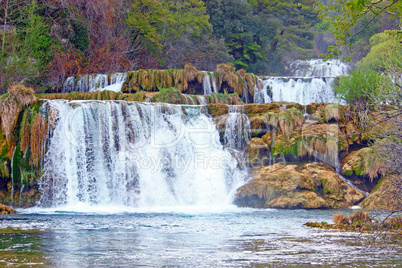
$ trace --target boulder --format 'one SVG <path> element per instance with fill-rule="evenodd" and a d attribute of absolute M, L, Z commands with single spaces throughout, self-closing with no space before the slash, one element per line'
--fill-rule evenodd
<path fill-rule="evenodd" d="M 0 214 L 13 214 L 17 212 L 13 209 L 5 205 L 1 204 L 0 205 Z"/>
<path fill-rule="evenodd" d="M 382 178 L 375 188 L 363 201 L 360 206 L 365 209 L 375 209 L 396 210 L 400 210 L 402 207 L 401 187 L 402 183 L 402 177 L 395 176 L 391 176 L 387 178 Z"/>
<path fill-rule="evenodd" d="M 258 174 L 251 180 L 243 186 L 239 188 L 236 195 L 235 204 L 244 207 L 267 208 L 287 208 L 291 209 L 302 208 L 307 209 L 330 208 L 348 208 L 358 203 L 364 198 L 364 194 L 360 191 L 350 186 L 343 181 L 331 166 L 323 163 L 304 163 L 299 165 L 293 164 L 288 165 L 276 164 L 262 168 Z"/>
<path fill-rule="evenodd" d="M 358 176 L 367 177 L 373 180 L 379 176 L 386 174 L 386 169 L 385 165 L 374 149 L 369 147 L 370 148 L 364 148 L 353 152 L 348 155 L 344 160 L 342 165 L 341 172 L 343 175 L 350 176 L 354 174 Z"/>

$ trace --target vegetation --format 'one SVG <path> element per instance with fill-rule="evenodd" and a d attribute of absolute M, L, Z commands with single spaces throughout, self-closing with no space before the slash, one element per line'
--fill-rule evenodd
<path fill-rule="evenodd" d="M 378 220 L 379 216 L 361 210 L 357 210 L 351 215 L 346 215 L 339 212 L 333 215 L 333 220 L 334 224 L 329 224 L 326 222 L 316 223 L 318 222 L 309 222 L 304 225 L 315 228 L 342 230 L 362 232 L 369 232 L 375 235 L 371 237 L 373 242 L 378 242 L 380 246 L 387 245 L 400 244 L 401 240 L 400 240 L 402 224 L 402 219 L 400 216 L 391 214 L 387 216 L 384 220 Z"/>
<path fill-rule="evenodd" d="M 378 215 L 370 219 L 370 222 L 374 221 L 376 225 L 370 230 L 375 231 L 376 237 L 384 236 L 391 237 L 390 242 L 395 238 L 400 241 L 401 234 L 402 194 L 401 190 L 402 184 L 402 131 L 402 48 L 401 44 L 402 34 L 400 27 L 393 31 L 382 31 L 378 34 L 368 34 L 383 16 L 399 23 L 402 10 L 402 2 L 397 0 L 389 1 L 347 0 L 349 1 L 331 0 L 325 11 L 323 6 L 321 16 L 329 16 L 331 29 L 337 39 L 337 46 L 331 48 L 330 56 L 340 56 L 343 46 L 347 45 L 349 49 L 355 49 L 362 34 L 370 37 L 368 53 L 357 65 L 360 69 L 354 71 L 349 78 L 341 78 L 336 89 L 339 96 L 349 103 L 351 108 L 357 115 L 361 130 L 374 145 L 371 149 L 362 149 L 355 154 L 360 161 L 348 161 L 349 167 L 345 172 L 360 174 L 367 174 L 372 179 L 380 174 L 388 179 L 382 179 L 381 184 L 373 194 L 386 200 L 387 207 L 390 211 L 384 215 Z M 337 215 L 336 222 L 343 221 L 353 225 L 353 220 Z M 373 208 L 373 197 L 365 203 Z"/>
<path fill-rule="evenodd" d="M 338 57 L 345 54 L 348 56 L 349 52 L 357 54 L 355 62 L 359 60 L 367 54 L 367 45 L 371 36 L 376 33 L 391 29 L 398 29 L 400 16 L 402 9 L 402 3 L 397 0 L 386 1 L 386 0 L 373 1 L 367 0 L 330 0 L 323 2 L 320 6 L 320 18 L 328 22 L 326 25 L 336 38 L 336 45 L 329 47 L 329 56 L 334 57 Z M 400 28 L 396 34 L 401 35 Z M 342 49 L 346 47 L 349 50 Z"/>

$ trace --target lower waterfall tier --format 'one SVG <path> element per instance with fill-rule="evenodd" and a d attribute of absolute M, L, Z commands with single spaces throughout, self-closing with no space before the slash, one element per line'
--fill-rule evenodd
<path fill-rule="evenodd" d="M 119 205 L 137 207 L 176 206 L 220 206 L 231 204 L 236 189 L 244 183 L 245 172 L 238 167 L 238 163 L 229 151 L 230 147 L 220 143 L 218 131 L 212 119 L 204 114 L 197 107 L 184 110 L 181 106 L 127 102 L 84 102 L 50 101 L 46 103 L 56 115 L 56 122 L 45 160 L 43 174 L 40 184 L 41 195 L 40 206 L 57 206 L 72 205 L 80 203 L 98 205 Z M 237 137 L 228 137 L 231 141 Z"/>

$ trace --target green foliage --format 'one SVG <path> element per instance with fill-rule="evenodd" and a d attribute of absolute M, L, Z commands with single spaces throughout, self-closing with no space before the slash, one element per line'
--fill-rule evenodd
<path fill-rule="evenodd" d="M 351 72 L 349 76 L 344 76 L 340 77 L 338 85 L 335 85 L 334 90 L 337 97 L 349 103 L 354 103 L 360 101 L 364 101 L 366 104 L 372 94 L 376 96 L 379 84 L 381 81 L 381 77 L 378 73 L 373 70 L 369 69 L 356 69 Z"/>
<path fill-rule="evenodd" d="M 161 88 L 159 91 L 159 93 L 155 94 L 154 99 L 155 102 L 161 102 L 175 104 L 181 104 L 183 103 L 183 99 L 184 97 L 180 90 L 176 88 Z"/>
<path fill-rule="evenodd" d="M 88 49 L 90 43 L 90 39 L 89 35 L 88 30 L 81 22 L 77 21 L 72 21 L 71 24 L 74 33 L 72 38 L 72 42 L 78 50 L 85 51 Z"/>
<path fill-rule="evenodd" d="M 153 49 L 160 48 L 162 47 L 161 41 L 162 39 L 160 33 L 163 28 L 165 24 L 166 16 L 168 12 L 159 1 L 155 0 L 138 0 L 131 4 L 131 8 L 129 12 L 126 17 L 126 22 L 129 27 L 133 36 L 133 41 L 134 41 Z"/>
<path fill-rule="evenodd" d="M 50 28 L 42 17 L 37 13 L 38 9 L 37 2 L 33 0 L 30 6 L 28 15 L 27 26 L 24 30 L 25 30 L 25 45 L 26 49 L 30 56 L 36 59 L 36 64 L 39 70 L 43 69 L 45 66 L 51 59 L 50 47 L 52 43 L 49 33 Z"/>
<path fill-rule="evenodd" d="M 355 43 L 354 50 L 364 46 L 370 36 L 380 31 L 378 28 L 379 22 L 379 18 L 386 14 L 392 19 L 399 20 L 402 9 L 402 3 L 399 1 L 389 1 L 381 0 L 377 1 L 361 0 L 331 0 L 327 3 L 323 2 L 319 4 L 320 16 L 323 20 L 328 20 L 331 24 L 330 30 L 334 35 L 337 40 L 337 46 L 330 47 L 327 57 L 334 57 L 338 58 L 341 54 L 341 50 L 342 46 L 347 45 L 350 49 Z M 357 42 L 360 40 L 367 40 L 364 42 Z"/>
<path fill-rule="evenodd" d="M 379 71 L 385 71 L 387 66 L 388 59 L 391 59 L 396 62 L 402 62 L 402 51 L 401 47 L 399 43 L 396 39 L 396 35 L 391 34 L 396 32 L 392 31 L 390 32 L 384 32 L 373 35 L 370 39 L 371 48 L 369 52 L 357 65 L 360 68 L 367 68 Z"/>
<path fill-rule="evenodd" d="M 225 44 L 230 48 L 230 53 L 235 59 L 234 64 L 238 69 L 242 68 L 250 72 L 264 75 L 283 72 L 283 68 L 282 61 L 290 58 L 311 57 L 314 41 L 314 35 L 310 30 L 312 25 L 318 22 L 317 15 L 311 7 L 311 1 L 283 1 L 255 0 L 249 1 L 231 0 L 225 1 L 219 0 L 217 1 L 205 1 L 211 18 L 210 21 L 213 26 L 214 34 L 216 37 L 225 39 Z"/>

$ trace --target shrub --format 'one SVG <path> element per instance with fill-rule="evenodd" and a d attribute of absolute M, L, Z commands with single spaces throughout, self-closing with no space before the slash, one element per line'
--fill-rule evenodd
<path fill-rule="evenodd" d="M 365 109 L 367 104 L 371 97 L 378 94 L 378 88 L 381 81 L 381 77 L 378 73 L 373 70 L 369 69 L 356 69 L 351 72 L 349 76 L 343 76 L 339 78 L 339 83 L 335 85 L 334 90 L 337 97 L 352 105 L 355 108 L 361 108 Z"/>
<path fill-rule="evenodd" d="M 349 225 L 350 223 L 350 221 L 348 217 L 339 212 L 340 213 L 336 213 L 338 214 L 333 215 L 333 220 L 336 225 L 340 225 L 345 224 Z"/>

